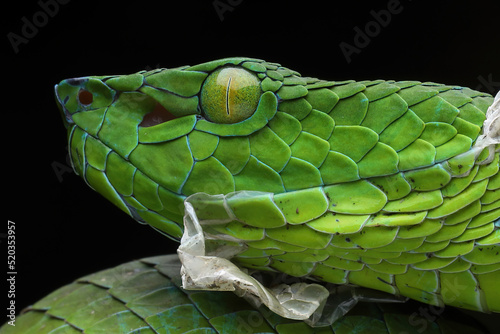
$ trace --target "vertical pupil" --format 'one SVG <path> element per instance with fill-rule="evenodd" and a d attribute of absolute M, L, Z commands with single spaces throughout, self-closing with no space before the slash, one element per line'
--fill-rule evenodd
<path fill-rule="evenodd" d="M 79 91 L 78 98 L 80 103 L 84 105 L 90 105 L 93 101 L 93 96 L 91 92 L 82 89 L 82 90 Z"/>
<path fill-rule="evenodd" d="M 231 85 L 231 77 L 229 77 L 227 85 L 226 96 L 226 110 L 228 117 L 230 114 L 230 103 L 231 97 L 230 99 Z"/>

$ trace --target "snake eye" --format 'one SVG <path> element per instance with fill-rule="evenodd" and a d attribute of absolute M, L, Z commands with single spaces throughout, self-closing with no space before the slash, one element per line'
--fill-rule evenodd
<path fill-rule="evenodd" d="M 85 106 L 92 104 L 93 100 L 93 94 L 87 90 L 81 89 L 78 94 L 78 99 L 80 103 L 81 104 Z"/>
<path fill-rule="evenodd" d="M 257 77 L 253 74 L 241 68 L 229 67 L 225 67 L 214 72 L 208 76 L 203 85 L 201 95 L 201 105 L 207 119 L 215 123 L 222 123 L 227 124 L 240 122 L 250 117 L 255 111 L 257 107 L 261 93 L 260 83 Z"/>

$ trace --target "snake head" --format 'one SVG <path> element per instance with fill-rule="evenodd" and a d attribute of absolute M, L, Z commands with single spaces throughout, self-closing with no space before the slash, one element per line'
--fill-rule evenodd
<path fill-rule="evenodd" d="M 276 92 L 283 84 L 284 76 L 290 76 L 295 73 L 278 65 L 248 58 L 229 58 L 192 66 L 139 72 L 130 75 L 90 76 L 63 80 L 55 86 L 56 101 L 69 135 L 70 153 L 73 168 L 93 188 L 140 222 L 147 222 L 171 236 L 180 237 L 181 233 L 183 205 L 182 201 L 186 196 L 199 192 L 214 194 L 231 192 L 236 190 L 233 174 L 240 172 L 249 158 L 249 145 L 247 136 L 262 129 L 276 113 L 279 97 Z"/>

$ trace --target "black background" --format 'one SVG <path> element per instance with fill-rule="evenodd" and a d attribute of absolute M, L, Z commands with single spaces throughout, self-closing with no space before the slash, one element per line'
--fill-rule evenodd
<path fill-rule="evenodd" d="M 467 86 L 494 94 L 500 87 L 499 59 L 500 55 L 498 4 L 494 1 L 400 1 L 400 13 L 391 15 L 389 24 L 369 33 L 374 37 L 347 61 L 339 46 L 343 42 L 355 46 L 355 28 L 375 27 L 372 11 L 379 12 L 395 1 L 350 2 L 221 0 L 217 1 L 73 1 L 52 8 L 53 16 L 39 23 L 38 31 L 15 51 L 9 39 L 14 34 L 22 36 L 24 20 L 33 21 L 43 9 L 38 1 L 16 2 L 10 10 L 4 10 L 4 62 L 2 98 L 3 128 L 2 162 L 5 196 L 2 202 L 6 215 L 1 232 L 5 234 L 7 219 L 16 223 L 16 305 L 21 308 L 37 300 L 56 288 L 80 276 L 133 259 L 175 251 L 176 245 L 148 227 L 138 224 L 87 187 L 79 177 L 70 172 L 58 176 L 53 166 L 67 166 L 66 134 L 53 98 L 53 86 L 62 79 L 87 75 L 128 74 L 144 69 L 189 65 L 229 56 L 248 56 L 280 63 L 305 75 L 332 80 L 357 79 L 386 79 L 431 81 Z M 231 9 L 219 14 L 213 3 L 231 4 Z"/>

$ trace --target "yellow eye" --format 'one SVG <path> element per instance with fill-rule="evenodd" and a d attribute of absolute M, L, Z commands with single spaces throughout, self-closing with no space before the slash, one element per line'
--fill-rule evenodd
<path fill-rule="evenodd" d="M 214 72 L 208 76 L 203 85 L 201 95 L 201 105 L 207 119 L 215 123 L 222 123 L 227 124 L 240 122 L 250 117 L 255 111 L 257 107 L 261 93 L 260 82 L 256 76 L 248 71 L 241 68 L 229 67 L 225 67 Z"/>

